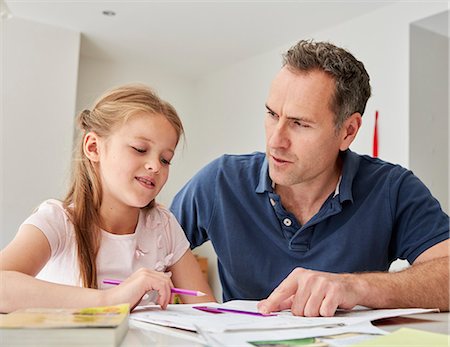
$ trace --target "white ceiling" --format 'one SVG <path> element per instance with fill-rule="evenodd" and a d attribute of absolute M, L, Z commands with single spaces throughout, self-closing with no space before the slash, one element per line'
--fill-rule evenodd
<path fill-rule="evenodd" d="M 137 60 L 160 66 L 190 77 L 196 77 L 242 60 L 294 42 L 302 38 L 309 38 L 312 33 L 365 14 L 393 2 L 387 1 L 260 1 L 97 1 L 75 0 L 66 1 L 20 0 L 5 0 L 12 16 L 72 29 L 82 33 L 81 55 L 116 60 Z M 108 17 L 101 13 L 105 10 L 116 11 L 116 16 Z"/>

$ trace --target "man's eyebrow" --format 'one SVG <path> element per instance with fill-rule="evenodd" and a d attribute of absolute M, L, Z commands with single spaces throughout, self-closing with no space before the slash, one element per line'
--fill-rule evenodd
<path fill-rule="evenodd" d="M 276 115 L 279 115 L 274 111 L 266 104 L 265 105 L 266 109 L 271 113 L 272 113 Z"/>
<path fill-rule="evenodd" d="M 315 124 L 316 122 L 310 119 L 303 117 L 299 116 L 301 117 L 285 117 L 289 120 L 298 121 L 307 123 L 311 124 Z M 266 104 L 265 106 L 269 112 L 274 114 L 278 116 L 280 116 L 274 111 Z"/>

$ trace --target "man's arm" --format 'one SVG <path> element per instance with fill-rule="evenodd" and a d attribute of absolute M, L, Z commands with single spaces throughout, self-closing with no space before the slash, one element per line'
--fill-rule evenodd
<path fill-rule="evenodd" d="M 259 310 L 264 313 L 291 308 L 293 315 L 308 316 L 333 316 L 337 308 L 350 309 L 357 305 L 361 305 L 373 308 L 400 308 L 413 307 L 438 308 L 442 311 L 449 311 L 449 239 L 432 247 L 420 255 L 411 267 L 402 271 L 389 273 L 335 274 L 296 268 L 288 276 L 272 293 L 269 297 L 259 303 Z"/>

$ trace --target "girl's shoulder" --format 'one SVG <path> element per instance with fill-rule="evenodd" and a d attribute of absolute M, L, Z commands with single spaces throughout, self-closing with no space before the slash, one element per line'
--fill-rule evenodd
<path fill-rule="evenodd" d="M 63 219 L 65 220 L 69 218 L 69 213 L 64 207 L 62 201 L 55 199 L 49 199 L 44 201 L 34 210 L 33 215 L 46 217 L 44 218 L 49 219 Z"/>
<path fill-rule="evenodd" d="M 50 199 L 42 202 L 35 210 L 22 224 L 30 224 L 40 229 L 47 238 L 49 242 L 53 256 L 60 253 L 72 244 L 73 226 L 70 220 L 68 211 L 66 211 L 61 201 L 54 199 Z"/>

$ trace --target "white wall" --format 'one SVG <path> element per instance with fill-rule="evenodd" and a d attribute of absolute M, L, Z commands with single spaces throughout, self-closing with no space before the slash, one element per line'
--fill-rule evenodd
<path fill-rule="evenodd" d="M 52 197 L 61 198 L 65 190 L 65 186 L 68 175 L 72 144 L 73 120 L 75 106 L 79 48 L 79 33 L 67 30 L 16 18 L 2 18 L 1 23 L 2 56 L 1 73 L 2 98 L 1 129 L 1 181 L 2 185 L 0 207 L 2 218 L 0 222 L 0 247 L 2 248 L 12 239 L 21 223 L 42 200 Z"/>
<path fill-rule="evenodd" d="M 442 208 L 449 213 L 448 188 L 448 180 L 449 174 L 448 167 L 449 159 L 448 142 L 449 110 L 448 106 L 449 90 L 448 72 L 449 68 L 449 38 L 435 33 L 416 25 L 411 25 L 411 71 L 410 89 L 411 93 L 410 108 L 410 166 L 416 175 L 421 178 L 441 204 Z"/>

